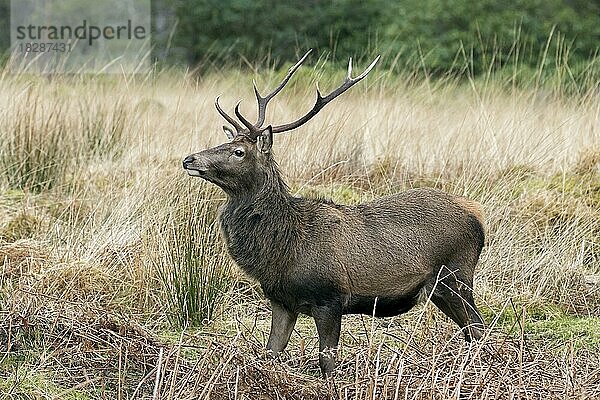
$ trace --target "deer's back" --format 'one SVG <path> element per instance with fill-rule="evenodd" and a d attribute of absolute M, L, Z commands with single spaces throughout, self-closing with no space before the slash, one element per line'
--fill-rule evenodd
<path fill-rule="evenodd" d="M 429 280 L 434 276 L 442 265 L 456 265 L 462 268 L 461 273 L 470 279 L 483 244 L 483 228 L 476 203 L 463 198 L 432 189 L 415 189 L 384 197 L 356 206 L 340 206 L 324 203 L 315 215 L 315 222 L 310 226 L 309 239 L 304 244 L 299 267 L 314 272 L 330 270 L 339 287 L 358 296 L 388 296 L 394 298 L 414 295 Z"/>

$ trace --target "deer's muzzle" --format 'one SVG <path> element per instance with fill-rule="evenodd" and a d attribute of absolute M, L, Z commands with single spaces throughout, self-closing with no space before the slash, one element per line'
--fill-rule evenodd
<path fill-rule="evenodd" d="M 187 171 L 190 176 L 196 176 L 201 177 L 206 174 L 207 168 L 203 167 L 199 165 L 198 160 L 195 154 L 193 154 L 186 157 L 183 161 L 183 168 Z"/>

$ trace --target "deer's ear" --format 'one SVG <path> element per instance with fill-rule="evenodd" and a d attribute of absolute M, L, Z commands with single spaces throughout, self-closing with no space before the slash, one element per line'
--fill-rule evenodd
<path fill-rule="evenodd" d="M 266 128 L 265 128 L 257 138 L 257 147 L 260 152 L 265 153 L 270 153 L 273 143 L 273 133 L 272 128 L 270 125 Z"/>
<path fill-rule="evenodd" d="M 223 130 L 226 135 L 230 140 L 234 138 L 235 136 L 234 132 L 228 127 L 226 126 L 222 126 Z"/>

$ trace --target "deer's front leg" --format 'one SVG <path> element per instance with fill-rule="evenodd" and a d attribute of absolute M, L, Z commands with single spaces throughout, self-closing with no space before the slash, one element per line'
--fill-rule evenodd
<path fill-rule="evenodd" d="M 319 308 L 313 313 L 319 337 L 319 364 L 324 377 L 330 376 L 335 369 L 337 348 L 340 336 L 342 312 L 335 307 L 331 308 L 326 307 Z"/>
<path fill-rule="evenodd" d="M 267 345 L 267 349 L 276 354 L 284 350 L 288 343 L 297 319 L 298 314 L 290 311 L 286 309 L 277 302 L 271 301 L 272 315 L 272 320 L 270 333 Z"/>

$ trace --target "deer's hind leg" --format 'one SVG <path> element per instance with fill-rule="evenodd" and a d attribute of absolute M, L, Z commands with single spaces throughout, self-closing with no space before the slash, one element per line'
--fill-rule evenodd
<path fill-rule="evenodd" d="M 461 278 L 458 273 L 459 269 L 450 267 L 443 266 L 438 276 L 438 281 L 434 283 L 433 293 L 431 295 L 431 300 L 440 310 L 457 324 L 463 331 L 466 341 L 477 340 L 483 336 L 484 324 L 483 320 L 473 298 L 472 289 L 472 279 Z"/>

